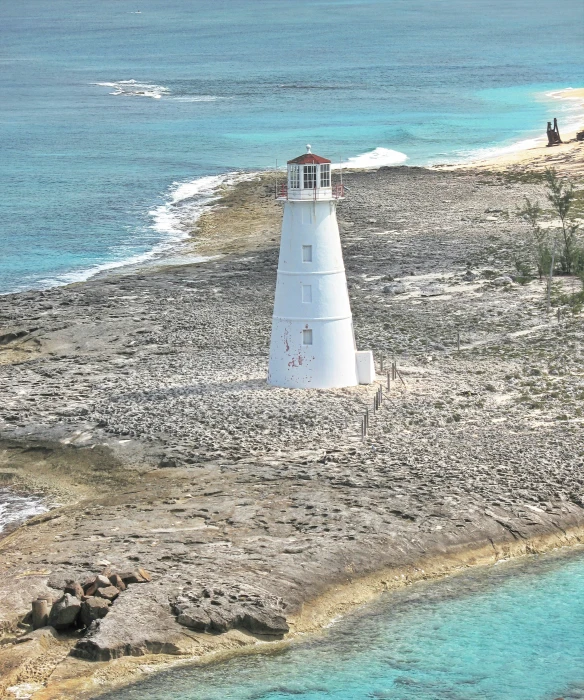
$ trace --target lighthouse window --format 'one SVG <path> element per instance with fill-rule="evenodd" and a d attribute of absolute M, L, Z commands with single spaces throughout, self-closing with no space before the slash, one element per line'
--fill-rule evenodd
<path fill-rule="evenodd" d="M 312 303 L 312 286 L 310 285 L 303 284 L 302 287 L 302 302 L 305 303 Z"/>
<path fill-rule="evenodd" d="M 330 164 L 322 164 L 320 167 L 320 187 L 331 187 L 330 169 Z"/>
<path fill-rule="evenodd" d="M 303 345 L 312 345 L 313 343 L 313 338 L 312 329 L 303 329 Z"/>
<path fill-rule="evenodd" d="M 316 186 L 316 165 L 304 165 L 304 185 L 303 185 L 305 189 L 314 189 Z"/>
<path fill-rule="evenodd" d="M 296 164 L 291 164 L 289 172 L 289 187 L 292 189 L 300 189 L 300 166 Z"/>
<path fill-rule="evenodd" d="M 311 262 L 312 262 L 312 246 L 310 245 L 303 245 L 302 248 L 302 261 L 306 263 Z"/>

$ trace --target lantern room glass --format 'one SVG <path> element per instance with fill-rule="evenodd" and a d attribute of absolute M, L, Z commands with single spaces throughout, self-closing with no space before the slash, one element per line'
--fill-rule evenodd
<path fill-rule="evenodd" d="M 300 166 L 297 164 L 293 164 L 289 166 L 289 185 L 290 189 L 300 189 Z"/>
<path fill-rule="evenodd" d="M 304 165 L 304 172 L 303 185 L 304 189 L 316 189 L 316 165 Z"/>

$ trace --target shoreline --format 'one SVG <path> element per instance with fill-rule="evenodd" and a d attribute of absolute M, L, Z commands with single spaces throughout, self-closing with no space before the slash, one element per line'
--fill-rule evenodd
<path fill-rule="evenodd" d="M 273 649 L 281 646 L 235 626 L 218 635 L 202 634 L 178 623 L 172 607 L 180 597 L 208 587 L 258 597 L 267 611 L 280 604 L 293 635 L 310 634 L 395 584 L 395 577 L 438 577 L 474 563 L 583 542 L 584 494 L 575 487 L 583 416 L 577 389 L 584 339 L 579 316 L 554 323 L 546 316 L 540 282 L 497 284 L 497 276 L 514 275 L 510 242 L 523 233 L 522 222 L 510 215 L 521 198 L 542 196 L 541 182 L 471 169 L 450 171 L 400 167 L 346 173 L 351 195 L 338 209 L 357 340 L 380 358 L 396 357 L 407 386 L 393 385 L 365 443 L 359 439 L 358 422 L 373 396 L 369 386 L 345 390 L 294 392 L 266 387 L 265 367 L 277 253 L 280 209 L 273 201 L 269 177 L 239 183 L 200 219 L 199 243 L 210 259 L 198 265 L 163 266 L 109 276 L 45 292 L 0 297 L 5 339 L 0 348 L 0 367 L 8 398 L 0 410 L 0 473 L 64 494 L 64 505 L 31 520 L 0 542 L 0 623 L 6 631 L 0 653 L 0 670 L 16 683 L 39 682 L 33 700 L 89 695 L 135 680 L 140 670 L 206 655 L 213 661 L 237 652 Z M 21 621 L 35 595 L 59 595 L 67 578 L 82 580 L 110 565 L 121 572 L 140 566 L 152 573 L 152 582 L 128 587 L 98 626 L 83 637 L 95 654 L 93 662 L 68 655 L 80 638 L 35 633 L 28 642 Z M 399 296 L 387 292 L 396 278 L 405 288 Z M 232 603 L 224 596 L 221 603 L 228 614 Z"/>
<path fill-rule="evenodd" d="M 234 191 L 241 182 L 271 180 L 274 175 L 274 170 L 234 170 L 218 175 L 203 175 L 190 181 L 175 184 L 168 201 L 158 206 L 149 213 L 160 218 L 153 226 L 167 232 L 167 238 L 160 240 L 151 250 L 137 254 L 126 260 L 97 263 L 86 270 L 63 273 L 65 280 L 46 287 L 33 287 L 0 293 L 0 297 L 30 291 L 42 291 L 74 284 L 81 284 L 89 280 L 113 274 L 126 274 L 168 265 L 180 265 L 189 257 L 192 264 L 206 261 L 210 258 L 198 249 L 199 220 L 221 205 L 229 190 Z M 371 152 L 350 157 L 343 165 L 346 172 L 373 171 L 383 167 L 418 167 L 440 170 L 457 170 L 478 169 L 501 171 L 529 166 L 536 170 L 542 169 L 552 160 L 552 165 L 565 174 L 579 177 L 584 175 L 584 164 L 574 163 L 572 157 L 583 142 L 575 142 L 575 134 L 584 128 L 584 118 L 580 116 L 576 128 L 570 128 L 562 136 L 565 143 L 552 149 L 546 148 L 546 136 L 521 139 L 508 146 L 496 146 L 478 149 L 474 156 L 462 157 L 454 163 L 441 163 L 429 162 L 421 166 L 412 166 L 399 158 L 390 165 L 379 165 L 374 162 L 369 166 L 353 165 L 368 155 L 387 150 L 380 147 Z M 172 208 L 182 201 L 187 201 L 196 196 L 201 198 L 195 216 L 187 225 L 170 221 Z M 552 97 L 558 101 L 575 100 L 580 102 L 584 113 L 584 88 L 565 88 L 544 93 L 548 98 Z M 485 150 L 495 152 L 481 158 L 478 153 Z M 283 170 L 274 179 L 283 178 Z M 522 148 L 516 149 L 520 144 L 525 144 Z"/>
<path fill-rule="evenodd" d="M 424 558 L 403 567 L 392 567 L 346 583 L 337 584 L 317 598 L 306 602 L 301 611 L 289 620 L 291 631 L 283 640 L 269 641 L 246 638 L 235 633 L 226 633 L 223 646 L 220 639 L 202 654 L 185 655 L 181 657 L 158 655 L 138 657 L 123 657 L 110 662 L 108 669 L 98 673 L 100 687 L 87 687 L 86 683 L 94 684 L 93 673 L 79 664 L 75 665 L 73 677 L 64 679 L 51 688 L 48 694 L 42 691 L 34 696 L 35 700 L 49 700 L 56 697 L 74 697 L 80 700 L 93 700 L 108 692 L 118 691 L 137 683 L 152 673 L 160 673 L 183 667 L 195 667 L 227 662 L 234 658 L 255 654 L 273 654 L 287 649 L 291 644 L 304 642 L 321 633 L 341 618 L 349 617 L 381 596 L 421 582 L 431 582 L 458 575 L 469 569 L 485 569 L 506 561 L 514 561 L 553 552 L 572 549 L 584 545 L 584 524 L 577 528 L 567 530 L 563 534 L 551 533 L 518 543 L 506 542 L 499 545 L 495 542 L 480 547 L 434 557 Z M 83 670 L 90 672 L 83 680 Z"/>
<path fill-rule="evenodd" d="M 159 673 L 186 666 L 194 667 L 226 662 L 242 655 L 277 653 L 321 633 L 338 619 L 350 616 L 382 595 L 421 582 L 431 582 L 458 575 L 469 569 L 483 569 L 504 561 L 523 559 L 555 551 L 570 550 L 584 545 L 584 509 L 571 508 L 564 517 L 555 517 L 545 524 L 541 523 L 538 535 L 527 536 L 506 527 L 500 540 L 492 536 L 482 537 L 482 542 L 440 545 L 438 553 L 421 554 L 401 564 L 375 569 L 366 574 L 348 573 L 324 588 L 316 597 L 304 598 L 297 609 L 288 616 L 289 631 L 282 639 L 274 640 L 233 629 L 219 635 L 191 634 L 187 644 L 172 654 L 146 652 L 138 656 L 123 656 L 107 661 L 87 661 L 67 655 L 76 642 L 77 636 L 44 633 L 43 629 L 29 636 L 32 641 L 17 645 L 18 654 L 25 652 L 25 666 L 38 678 L 38 670 L 26 654 L 31 651 L 58 658 L 59 663 L 54 671 L 51 667 L 51 681 L 36 687 L 33 679 L 26 679 L 21 668 L 17 668 L 16 680 L 25 678 L 24 683 L 14 682 L 8 678 L 0 687 L 0 691 L 31 685 L 31 700 L 54 700 L 58 698 L 75 698 L 79 700 L 93 700 L 108 692 L 119 691 L 140 681 L 152 673 Z M 87 499 L 72 481 L 80 501 L 73 501 L 67 506 L 58 506 L 29 520 L 0 540 L 0 553 L 23 531 L 60 517 L 60 510 L 83 507 Z M 24 489 L 27 484 L 38 483 L 38 465 L 29 473 L 25 472 L 16 482 Z M 61 479 L 58 492 L 69 485 L 66 477 Z M 12 635 L 19 627 L 4 630 L 4 637 Z M 22 454 L 25 464 L 30 459 L 25 448 Z M 0 670 L 6 661 L 0 650 Z"/>

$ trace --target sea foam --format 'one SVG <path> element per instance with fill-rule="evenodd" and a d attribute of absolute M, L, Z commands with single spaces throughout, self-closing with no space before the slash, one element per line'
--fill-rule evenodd
<path fill-rule="evenodd" d="M 122 96 L 145 97 L 155 99 L 167 98 L 179 102 L 213 102 L 225 98 L 215 95 L 174 95 L 170 88 L 152 83 L 140 82 L 132 79 L 119 81 L 90 83 L 94 85 L 102 87 L 114 88 L 109 94 L 115 96 L 124 95 Z"/>
<path fill-rule="evenodd" d="M 24 521 L 33 516 L 48 510 L 39 498 L 35 496 L 21 494 L 6 488 L 0 488 L 0 533 L 10 526 Z"/>
<path fill-rule="evenodd" d="M 91 83 L 97 86 L 115 88 L 109 94 L 117 96 L 118 95 L 146 97 L 156 99 L 160 99 L 164 95 L 168 95 L 170 92 L 169 88 L 159 85 L 148 83 L 139 82 L 132 79 L 126 80 L 110 82 L 103 82 Z"/>
<path fill-rule="evenodd" d="M 170 187 L 165 197 L 166 201 L 148 212 L 150 220 L 147 230 L 139 229 L 124 242 L 124 247 L 130 248 L 142 246 L 156 234 L 157 241 L 146 251 L 126 256 L 119 250 L 120 258 L 86 268 L 39 280 L 40 288 L 44 289 L 84 281 L 101 273 L 121 268 L 130 268 L 164 259 L 165 263 L 179 259 L 172 257 L 173 250 L 179 251 L 180 244 L 190 237 L 190 233 L 198 218 L 219 196 L 218 187 L 257 176 L 255 174 L 234 172 L 215 176 L 207 176 L 183 182 L 174 182 Z M 190 263 L 202 262 L 210 258 L 196 255 L 190 255 L 183 261 Z"/>
<path fill-rule="evenodd" d="M 345 161 L 342 162 L 342 167 L 347 167 L 367 169 L 373 169 L 385 166 L 390 166 L 401 165 L 408 159 L 407 155 L 401 152 L 382 147 L 378 147 L 373 150 L 356 156 L 350 157 Z M 341 166 L 334 163 L 333 168 L 338 168 Z"/>
<path fill-rule="evenodd" d="M 233 184 L 241 179 L 252 177 L 252 175 L 239 173 L 228 173 L 214 176 L 207 176 L 184 182 L 174 182 L 171 186 L 165 203 L 148 212 L 152 220 L 151 228 L 159 233 L 170 234 L 181 239 L 188 238 L 189 230 L 201 215 L 219 196 L 219 188 L 223 185 Z"/>

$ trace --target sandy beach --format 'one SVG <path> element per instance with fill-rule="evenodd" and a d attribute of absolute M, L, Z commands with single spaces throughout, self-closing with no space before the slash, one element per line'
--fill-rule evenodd
<path fill-rule="evenodd" d="M 194 226 L 189 251 L 212 258 L 202 263 L 116 271 L 72 286 L 0 296 L 0 470 L 2 481 L 40 492 L 59 504 L 0 540 L 0 696 L 12 698 L 26 686 L 34 699 L 90 697 L 176 663 L 207 661 L 283 643 L 297 635 L 314 631 L 385 590 L 504 558 L 584 542 L 583 428 L 584 424 L 584 332 L 581 315 L 545 313 L 544 282 L 519 280 L 514 258 L 526 241 L 527 226 L 515 213 L 526 197 L 545 202 L 541 170 L 552 165 L 582 188 L 584 142 L 573 141 L 554 148 L 539 147 L 484 163 L 437 169 L 399 167 L 344 173 L 349 195 L 338 212 L 358 347 L 373 349 L 386 398 L 363 442 L 359 424 L 366 409 L 372 410 L 376 385 L 329 391 L 278 389 L 265 384 L 281 210 L 273 198 L 274 174 L 258 175 L 223 191 L 221 199 Z M 34 631 L 23 621 L 35 596 L 60 597 L 67 580 L 82 581 L 103 571 L 131 571 L 139 567 L 151 573 L 151 581 L 130 584 L 89 632 Z M 202 611 L 220 615 L 212 634 L 198 631 L 193 621 Z M 578 278 L 562 277 L 558 288 L 568 294 L 582 289 Z M 402 376 L 387 389 L 387 366 L 394 358 Z"/>
<path fill-rule="evenodd" d="M 570 124 L 565 132 L 560 123 L 560 126 L 563 143 L 552 147 L 548 147 L 545 133 L 538 139 L 534 139 L 535 143 L 529 147 L 516 149 L 512 146 L 508 148 L 509 152 L 498 156 L 473 161 L 471 165 L 475 169 L 486 170 L 494 169 L 510 172 L 521 172 L 525 167 L 532 171 L 540 172 L 548 168 L 553 168 L 565 175 L 580 179 L 584 174 L 584 159 L 582 155 L 581 143 L 576 140 L 576 134 L 584 128 L 584 122 L 575 126 Z M 560 103 L 567 101 L 582 108 L 584 114 L 584 88 L 558 90 L 550 95 Z M 469 167 L 464 165 L 449 166 L 455 169 Z"/>

